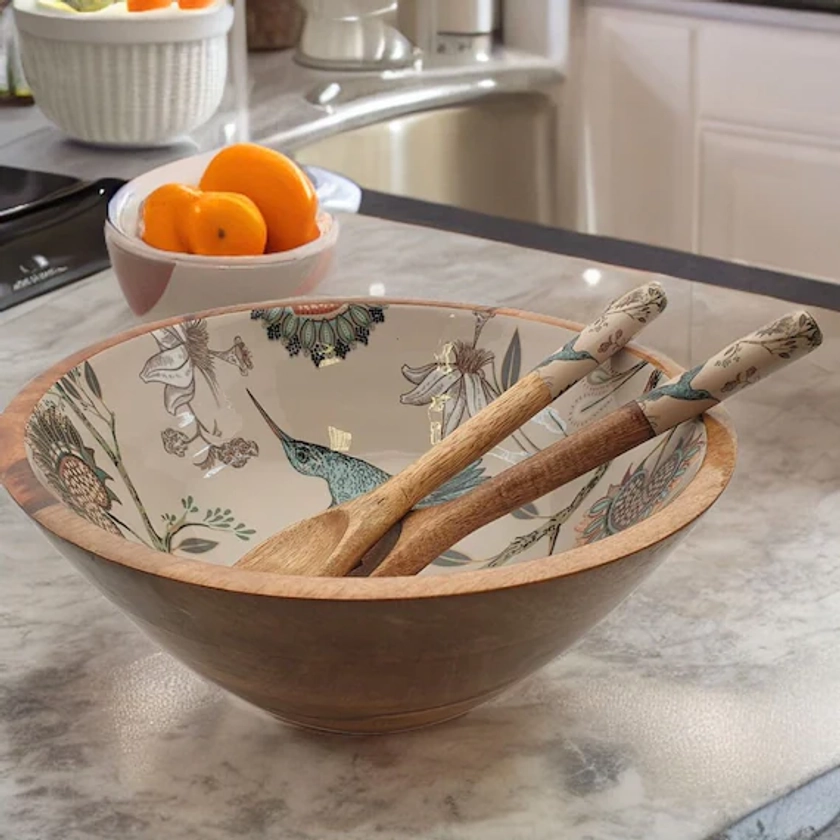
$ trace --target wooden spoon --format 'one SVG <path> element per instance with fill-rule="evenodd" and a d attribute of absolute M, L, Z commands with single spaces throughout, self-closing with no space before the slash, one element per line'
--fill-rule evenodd
<path fill-rule="evenodd" d="M 289 526 L 260 543 L 236 563 L 240 567 L 285 574 L 343 576 L 357 566 L 361 557 L 396 523 L 429 494 L 501 442 L 570 387 L 623 347 L 629 340 L 663 311 L 667 301 L 662 287 L 656 282 L 641 286 L 618 299 L 596 320 L 522 379 L 427 452 L 414 463 L 372 491 L 311 518 Z"/>
<path fill-rule="evenodd" d="M 666 383 L 503 472 L 454 501 L 409 513 L 399 524 L 400 532 L 390 533 L 364 557 L 358 574 L 376 576 L 415 575 L 466 535 L 598 467 L 638 445 L 700 414 L 733 394 L 815 349 L 822 341 L 821 329 L 806 311 L 794 312 L 735 342 L 704 363 Z"/>

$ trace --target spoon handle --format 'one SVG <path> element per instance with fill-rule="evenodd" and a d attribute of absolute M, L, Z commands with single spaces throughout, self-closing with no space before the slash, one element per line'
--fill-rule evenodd
<path fill-rule="evenodd" d="M 483 526 L 583 475 L 644 442 L 694 417 L 740 390 L 814 350 L 823 341 L 819 328 L 808 312 L 794 312 L 735 342 L 702 364 L 671 380 L 487 481 L 474 490 L 451 502 L 411 513 L 402 521 L 402 529 L 394 547 L 372 572 L 371 576 L 416 574 L 459 540 Z"/>
<path fill-rule="evenodd" d="M 432 448 L 412 465 L 402 471 L 379 489 L 385 492 L 400 492 L 410 501 L 409 509 L 474 461 L 504 440 L 524 423 L 621 349 L 647 324 L 664 311 L 668 301 L 659 283 L 651 282 L 635 289 L 613 302 L 603 314 L 562 347 L 541 362 L 535 369 Z"/>
<path fill-rule="evenodd" d="M 635 289 L 616 300 L 593 322 L 567 343 L 541 362 L 535 369 L 406 468 L 373 491 L 349 503 L 353 516 L 345 536 L 329 557 L 317 559 L 318 568 L 306 568 L 308 574 L 345 575 L 356 565 L 359 558 L 397 522 L 428 495 L 501 442 L 565 391 L 621 349 L 643 328 L 665 309 L 668 302 L 660 283 L 650 282 Z"/>

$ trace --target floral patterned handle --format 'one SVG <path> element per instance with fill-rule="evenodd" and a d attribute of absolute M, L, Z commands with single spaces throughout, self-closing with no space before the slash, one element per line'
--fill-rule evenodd
<path fill-rule="evenodd" d="M 614 301 L 602 314 L 562 348 L 541 362 L 535 370 L 551 391 L 552 399 L 556 399 L 569 388 L 621 349 L 643 328 L 666 309 L 667 300 L 663 287 L 657 282 L 650 282 L 635 289 Z"/>
<path fill-rule="evenodd" d="M 639 400 L 638 404 L 655 433 L 659 434 L 703 412 L 735 393 L 816 349 L 822 342 L 822 334 L 816 322 L 807 311 L 795 311 L 738 340 L 705 362 L 656 388 Z"/>

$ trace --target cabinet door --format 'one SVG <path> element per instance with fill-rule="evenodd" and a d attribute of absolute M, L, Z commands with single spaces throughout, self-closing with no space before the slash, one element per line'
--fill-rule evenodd
<path fill-rule="evenodd" d="M 698 228 L 700 253 L 748 262 L 802 274 L 809 274 L 840 281 L 840 143 L 766 133 L 706 130 L 701 133 L 701 167 Z"/>
<path fill-rule="evenodd" d="M 582 202 L 579 222 L 583 230 L 677 248 L 692 248 L 693 143 L 692 26 L 680 20 L 591 6 L 587 11 L 585 72 L 582 108 L 584 121 L 581 177 L 578 187 Z"/>

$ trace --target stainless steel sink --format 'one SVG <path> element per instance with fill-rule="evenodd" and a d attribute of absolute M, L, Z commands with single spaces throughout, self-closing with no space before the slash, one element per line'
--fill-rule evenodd
<path fill-rule="evenodd" d="M 550 224 L 555 222 L 555 198 L 557 190 L 556 110 L 551 95 L 538 92 L 490 94 L 463 104 L 410 113 L 348 130 L 295 148 L 293 154 L 301 163 L 323 167 L 350 177 L 364 187 L 526 221 Z"/>

